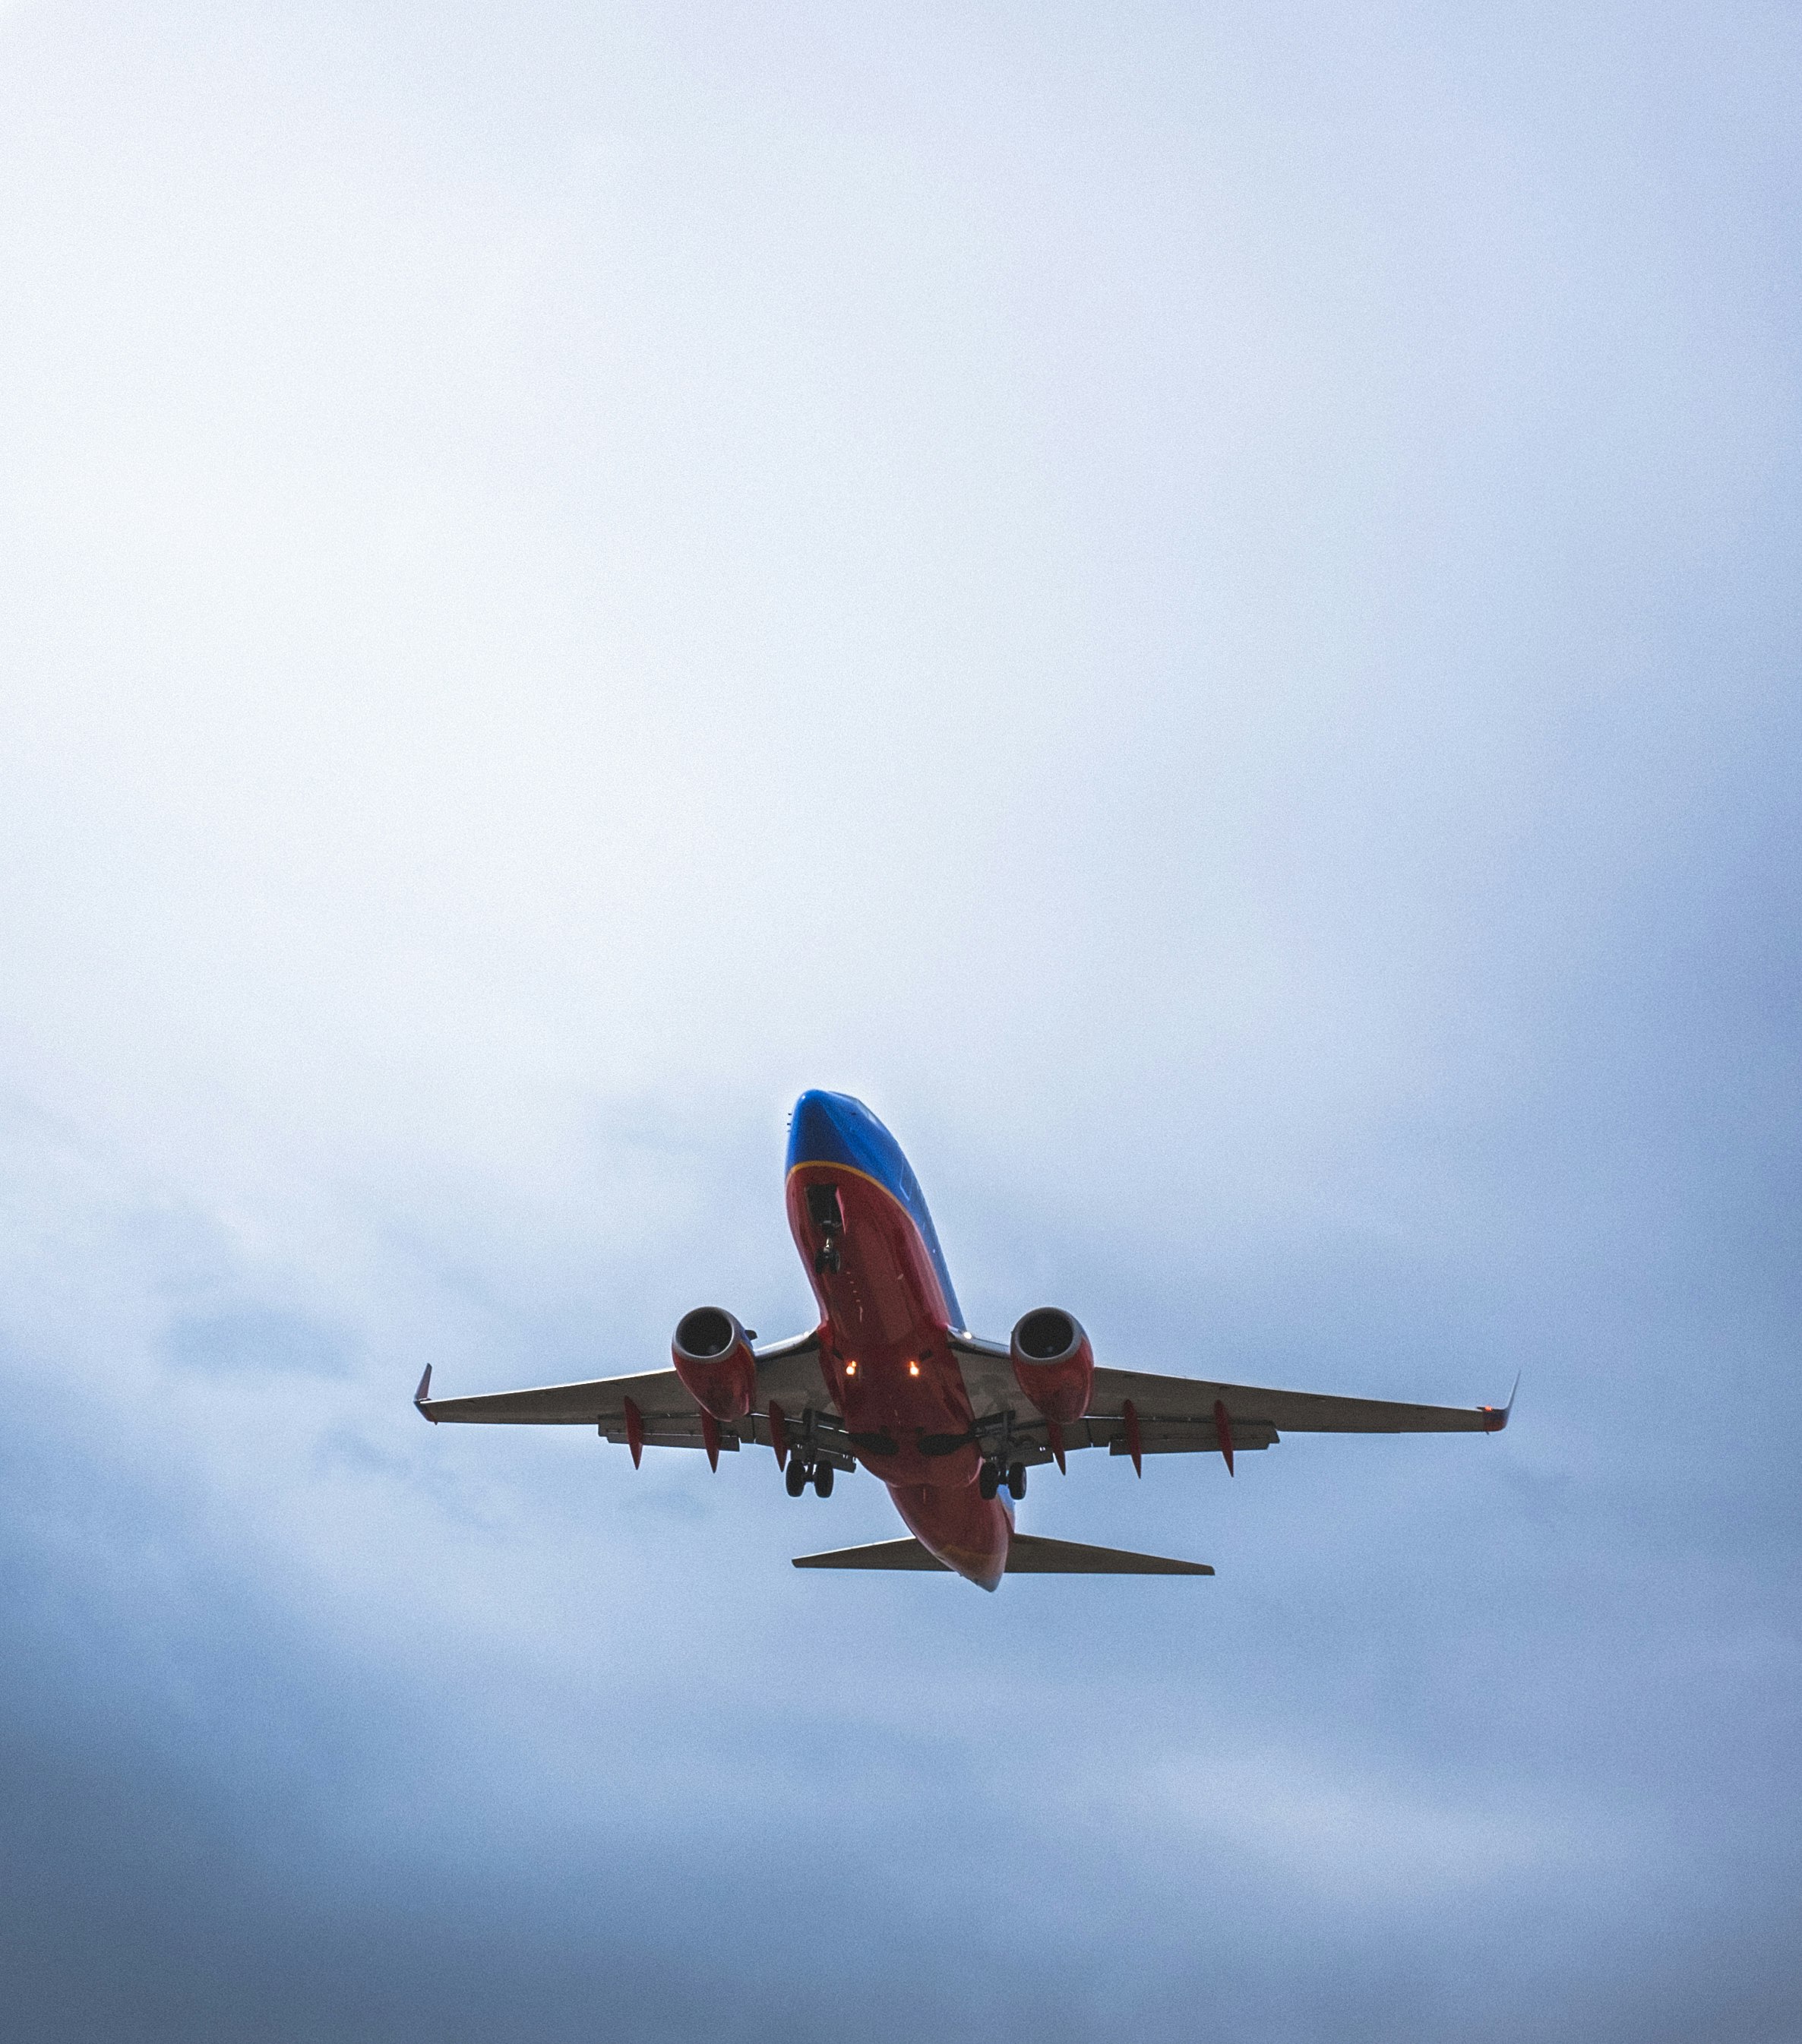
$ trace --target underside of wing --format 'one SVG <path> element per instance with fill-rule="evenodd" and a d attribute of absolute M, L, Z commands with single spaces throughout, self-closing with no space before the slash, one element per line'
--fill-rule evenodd
<path fill-rule="evenodd" d="M 1285 1432 L 1497 1431 L 1507 1424 L 1509 1408 L 1449 1407 L 1335 1396 L 1097 1367 L 1086 1416 L 1059 1429 L 1065 1451 L 1095 1446 L 1119 1454 L 1220 1452 L 1224 1418 L 1233 1451 L 1267 1448 Z M 959 1333 L 952 1337 L 980 1438 L 987 1442 L 1006 1421 L 1009 1454 L 1028 1464 L 1049 1462 L 1054 1454 L 1048 1429 L 1024 1401 L 1014 1377 L 1008 1347 Z"/>
<path fill-rule="evenodd" d="M 436 1423 L 592 1426 L 613 1442 L 629 1445 L 636 1430 L 640 1445 L 700 1448 L 705 1447 L 701 1410 L 673 1369 L 494 1393 L 447 1399 L 431 1397 L 429 1367 L 414 1401 L 423 1416 Z M 717 1447 L 729 1452 L 756 1443 L 770 1444 L 769 1407 L 773 1401 L 784 1410 L 791 1435 L 811 1429 L 817 1458 L 848 1470 L 854 1462 L 820 1370 L 818 1335 L 812 1331 L 756 1351 L 758 1409 L 740 1421 L 719 1424 Z"/>
<path fill-rule="evenodd" d="M 1089 1419 L 1123 1419 L 1129 1400 L 1143 1427 L 1204 1426 L 1212 1431 L 1219 1405 L 1230 1419 L 1235 1447 L 1267 1446 L 1283 1432 L 1394 1433 L 1421 1431 L 1497 1431 L 1507 1424 L 1505 1408 L 1450 1407 L 1314 1393 L 1097 1367 L 1089 1404 Z"/>
<path fill-rule="evenodd" d="M 554 1425 L 594 1425 L 614 1416 L 623 1420 L 626 1400 L 633 1402 L 647 1424 L 664 1420 L 698 1425 L 698 1410 L 672 1369 L 601 1379 L 453 1398 L 431 1398 L 428 1374 L 415 1402 L 422 1416 L 436 1423 Z"/>

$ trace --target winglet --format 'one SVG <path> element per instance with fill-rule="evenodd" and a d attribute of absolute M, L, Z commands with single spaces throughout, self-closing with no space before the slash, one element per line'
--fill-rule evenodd
<path fill-rule="evenodd" d="M 1508 1425 L 1520 1381 L 1519 1371 L 1505 1406 L 1499 1409 L 1487 1406 L 1481 1408 L 1486 1416 L 1485 1431 L 1494 1432 L 1504 1430 Z"/>
<path fill-rule="evenodd" d="M 428 1362 L 425 1367 L 416 1393 L 413 1402 L 421 1415 L 436 1424 L 435 1418 L 429 1409 L 429 1393 L 432 1366 Z"/>

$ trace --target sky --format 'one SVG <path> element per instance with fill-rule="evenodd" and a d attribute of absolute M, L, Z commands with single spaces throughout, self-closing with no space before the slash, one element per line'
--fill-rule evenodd
<path fill-rule="evenodd" d="M 33 2044 L 992 2038 L 1045 2044 L 1800 2038 L 1802 1118 L 1802 18 L 1785 5 L 617 5 L 13 3 L 0 23 L 0 1965 L 10 2033 Z M 811 1324 L 780 1201 L 786 1112 L 813 1085 L 860 1095 L 907 1147 L 977 1330 L 1055 1301 L 1117 1365 L 1453 1404 L 1520 1397 L 1503 1438 L 1286 1441 L 1265 1454 L 1036 1473 L 1022 1528 L 1208 1559 L 1211 1581 L 832 1577 L 789 1558 L 896 1530 L 872 1478 L 790 1501 L 767 1457 L 627 1456 L 578 1430 L 428 1429 L 409 1402 L 426 1362 L 446 1395 L 659 1366 L 681 1313 L 717 1301 L 771 1338 Z"/>

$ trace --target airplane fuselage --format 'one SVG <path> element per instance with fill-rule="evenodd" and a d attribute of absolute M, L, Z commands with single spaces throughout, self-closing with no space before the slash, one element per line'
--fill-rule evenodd
<path fill-rule="evenodd" d="M 786 1188 L 788 1221 L 819 1305 L 820 1370 L 861 1463 L 885 1482 L 908 1528 L 938 1559 L 971 1580 L 993 1589 L 1005 1567 L 1012 1520 L 1002 1499 L 981 1496 L 973 1412 L 947 1337 L 962 1320 L 927 1208 L 906 1158 L 883 1126 L 850 1097 L 810 1091 L 798 1101 L 791 1128 Z"/>

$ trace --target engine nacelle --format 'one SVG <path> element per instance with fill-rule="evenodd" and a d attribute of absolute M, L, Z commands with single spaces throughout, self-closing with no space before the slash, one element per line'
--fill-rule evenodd
<path fill-rule="evenodd" d="M 1074 1316 L 1058 1308 L 1041 1308 L 1023 1316 L 1012 1332 L 1010 1357 L 1017 1385 L 1035 1409 L 1045 1418 L 1059 1425 L 1074 1424 L 1087 1412 L 1093 1385 L 1093 1359 L 1089 1337 Z"/>
<path fill-rule="evenodd" d="M 740 1420 L 750 1411 L 755 1397 L 755 1366 L 750 1341 L 740 1323 L 730 1313 L 715 1307 L 701 1307 L 688 1312 L 678 1323 L 672 1343 L 672 1361 L 679 1379 L 705 1412 L 720 1421 Z"/>

